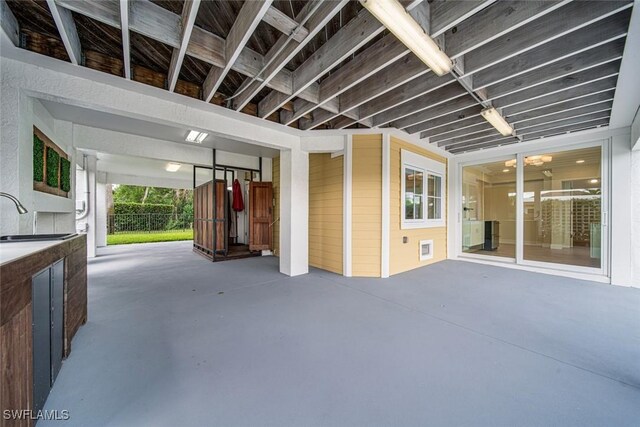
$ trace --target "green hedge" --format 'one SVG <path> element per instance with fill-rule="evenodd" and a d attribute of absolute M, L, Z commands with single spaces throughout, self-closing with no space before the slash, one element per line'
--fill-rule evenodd
<path fill-rule="evenodd" d="M 120 203 L 114 203 L 114 209 L 113 213 L 117 215 L 120 214 L 164 214 L 168 215 L 172 214 L 174 209 L 173 205 L 169 204 L 153 204 L 131 203 Z"/>
<path fill-rule="evenodd" d="M 64 192 L 69 192 L 71 188 L 71 163 L 68 159 L 62 158 L 60 160 L 60 187 Z"/>
<path fill-rule="evenodd" d="M 46 159 L 47 171 L 46 182 L 48 186 L 58 188 L 59 186 L 59 180 L 58 173 L 60 165 L 60 155 L 54 150 L 48 147 L 47 146 L 46 153 Z"/>
<path fill-rule="evenodd" d="M 34 134 L 33 137 L 33 177 L 34 181 L 39 182 L 43 182 L 44 164 L 44 142 Z"/>

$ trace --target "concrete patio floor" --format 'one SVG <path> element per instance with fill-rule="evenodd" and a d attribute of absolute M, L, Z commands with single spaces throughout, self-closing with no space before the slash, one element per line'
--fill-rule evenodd
<path fill-rule="evenodd" d="M 637 426 L 640 419 L 640 290 L 449 260 L 388 279 L 351 279 L 318 270 L 293 279 L 278 273 L 277 258 L 264 257 L 213 264 L 191 252 L 190 242 L 107 247 L 89 265 L 89 320 L 73 340 L 71 356 L 65 362 L 44 409 L 69 409 L 70 421 L 40 421 L 37 426 L 268 426 L 475 425 L 508 426 L 516 425 Z"/>

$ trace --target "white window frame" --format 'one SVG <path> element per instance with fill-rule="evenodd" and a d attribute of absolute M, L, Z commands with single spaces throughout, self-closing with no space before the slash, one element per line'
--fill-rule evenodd
<path fill-rule="evenodd" d="M 401 213 L 401 229 L 416 229 L 442 227 L 446 227 L 446 164 L 437 161 L 407 150 L 401 150 L 401 191 L 400 195 Z M 406 191 L 405 178 L 405 172 L 407 168 L 423 172 L 423 219 L 406 219 L 406 214 L 405 195 Z M 440 212 L 440 218 L 436 219 L 428 219 L 428 175 L 436 176 L 440 178 L 440 197 L 441 201 Z"/>

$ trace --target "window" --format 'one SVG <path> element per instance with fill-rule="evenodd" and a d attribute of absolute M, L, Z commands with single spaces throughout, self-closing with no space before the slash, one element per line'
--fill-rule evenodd
<path fill-rule="evenodd" d="M 444 212 L 444 196 L 444 181 L 445 165 L 441 163 L 402 149 L 402 160 L 403 164 L 402 171 L 402 228 L 415 228 L 438 227 L 445 225 Z"/>

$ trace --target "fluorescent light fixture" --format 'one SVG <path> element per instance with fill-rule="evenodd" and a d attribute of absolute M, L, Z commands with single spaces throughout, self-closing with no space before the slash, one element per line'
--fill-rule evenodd
<path fill-rule="evenodd" d="M 513 135 L 514 131 L 512 127 L 502 116 L 494 107 L 489 107 L 482 110 L 481 113 L 484 119 L 488 121 L 491 125 L 495 127 L 498 132 L 504 136 L 508 136 Z"/>
<path fill-rule="evenodd" d="M 589 182 L 593 184 L 596 184 L 600 181 L 597 179 L 591 179 Z"/>
<path fill-rule="evenodd" d="M 202 143 L 204 140 L 208 135 L 208 133 L 191 130 L 187 136 L 185 141 L 197 143 Z"/>
<path fill-rule="evenodd" d="M 510 169 L 503 169 L 503 172 L 506 173 L 510 172 Z"/>
<path fill-rule="evenodd" d="M 178 163 L 171 162 L 167 164 L 165 169 L 169 172 L 174 172 L 178 171 L 181 167 L 182 165 L 179 163 Z"/>
<path fill-rule="evenodd" d="M 585 160 L 584 160 L 580 159 L 582 160 L 577 160 L 576 162 L 577 164 L 581 164 L 585 163 Z"/>
<path fill-rule="evenodd" d="M 402 5 L 396 0 L 360 0 L 363 6 L 375 17 L 408 48 L 419 58 L 435 73 L 439 76 L 449 73 L 453 67 L 452 61 L 439 47 L 429 35 L 427 35 L 420 25 L 407 13 Z"/>

